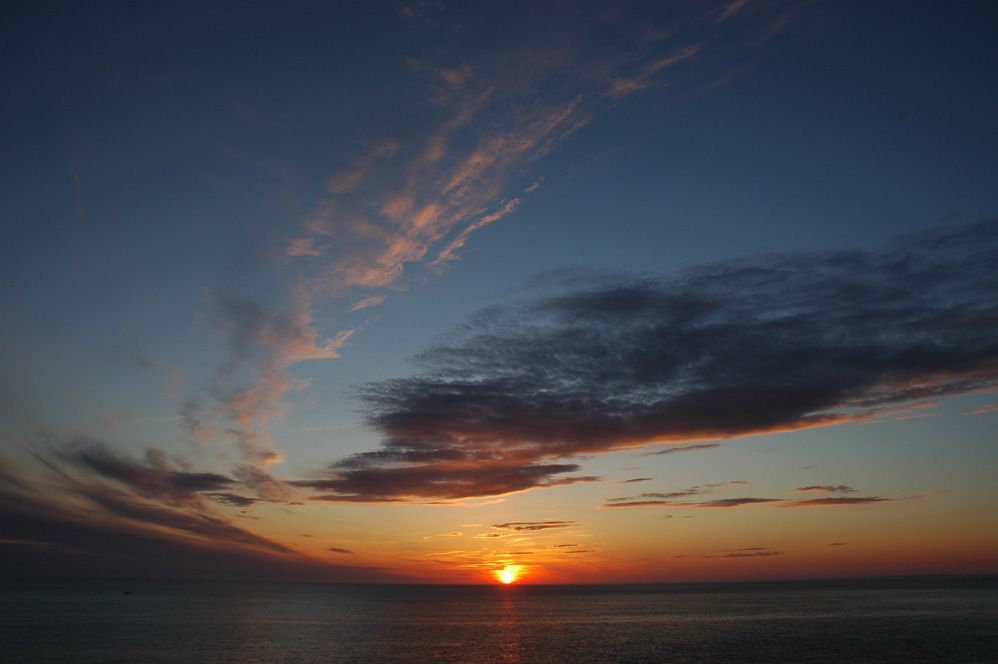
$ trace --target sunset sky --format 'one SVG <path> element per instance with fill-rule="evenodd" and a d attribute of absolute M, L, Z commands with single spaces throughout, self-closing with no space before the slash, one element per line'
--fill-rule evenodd
<path fill-rule="evenodd" d="M 998 573 L 998 39 L 998 10 L 991 1 L 683 0 L 652 2 L 222 2 L 18 2 L 2 9 L 0 324 L 0 562 L 4 574 L 482 583 L 501 581 L 502 569 L 524 583 L 655 582 L 899 574 Z"/>

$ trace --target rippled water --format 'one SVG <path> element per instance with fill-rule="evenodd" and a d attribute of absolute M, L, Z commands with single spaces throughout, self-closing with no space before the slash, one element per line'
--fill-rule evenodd
<path fill-rule="evenodd" d="M 0 660 L 7 662 L 227 662 L 374 663 L 378 662 L 507 663 L 868 662 L 998 662 L 998 582 L 994 579 L 677 586 L 398 586 L 142 581 L 11 581 L 0 584 Z"/>

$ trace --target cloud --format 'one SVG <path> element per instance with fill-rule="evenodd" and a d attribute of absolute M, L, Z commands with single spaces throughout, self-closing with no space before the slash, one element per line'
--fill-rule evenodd
<path fill-rule="evenodd" d="M 353 154 L 325 178 L 301 218 L 299 228 L 270 250 L 292 276 L 286 305 L 272 306 L 220 296 L 215 321 L 230 340 L 230 354 L 208 399 L 188 400 L 183 413 L 193 439 L 235 442 L 246 462 L 263 468 L 283 461 L 283 454 L 272 445 L 269 426 L 287 413 L 289 396 L 308 387 L 308 381 L 291 376 L 291 368 L 306 360 L 334 359 L 357 328 L 351 325 L 326 340 L 313 322 L 321 308 L 346 300 L 354 304 L 338 309 L 347 315 L 381 303 L 393 292 L 404 290 L 428 271 L 439 272 L 459 257 L 475 232 L 515 212 L 545 179 L 530 170 L 553 149 L 635 92 L 660 84 L 679 61 L 697 60 L 709 49 L 730 53 L 754 46 L 737 36 L 740 29 L 753 33 L 784 15 L 781 1 L 739 13 L 723 2 L 656 10 L 643 7 L 561 8 L 529 3 L 486 11 L 431 2 L 402 7 L 395 15 L 434 45 L 431 49 L 416 48 L 401 66 L 407 85 L 392 87 L 391 105 L 398 109 L 396 120 L 362 127 Z M 238 103 L 235 109 L 247 122 L 288 129 Z M 717 19 L 719 11 L 726 20 L 723 30 Z"/>
<path fill-rule="evenodd" d="M 849 506 L 864 505 L 888 502 L 895 502 L 901 500 L 909 500 L 912 498 L 888 498 L 873 496 L 865 497 L 831 497 L 819 498 L 797 501 L 788 501 L 781 505 L 783 507 L 802 507 L 825 506 Z"/>
<path fill-rule="evenodd" d="M 457 251 L 463 247 L 471 233 L 515 211 L 521 202 L 518 198 L 507 202 L 498 210 L 482 217 L 462 230 L 459 235 L 444 248 L 430 266 L 439 270 L 446 262 L 458 259 Z"/>
<path fill-rule="evenodd" d="M 86 438 L 78 438 L 67 445 L 55 448 L 53 461 L 47 461 L 53 469 L 56 463 L 67 464 L 95 473 L 100 478 L 114 481 L 134 495 L 154 499 L 168 505 L 206 509 L 202 497 L 207 496 L 225 504 L 238 507 L 247 507 L 260 502 L 288 502 L 294 493 L 284 482 L 274 479 L 265 471 L 246 463 L 235 468 L 232 477 L 216 473 L 179 470 L 169 465 L 161 451 L 154 449 L 147 450 L 145 462 L 139 461 L 120 454 L 100 441 Z M 230 492 L 235 488 L 241 488 L 254 493 L 254 498 Z"/>
<path fill-rule="evenodd" d="M 362 141 L 349 163 L 326 179 L 324 194 L 316 199 L 311 213 L 302 221 L 303 234 L 288 241 L 284 253 L 288 258 L 303 259 L 311 295 L 336 298 L 355 289 L 397 287 L 409 265 L 422 263 L 433 247 L 444 246 L 426 266 L 439 271 L 465 245 L 470 234 L 514 211 L 522 200 L 509 195 L 513 182 L 528 172 L 528 167 L 623 97 L 659 83 L 663 72 L 680 61 L 695 58 L 704 49 L 703 32 L 717 30 L 716 7 L 677 9 L 665 13 L 640 11 L 638 15 L 610 7 L 598 13 L 585 10 L 551 13 L 548 8 L 522 6 L 497 14 L 454 7 L 434 12 L 433 33 L 471 35 L 478 29 L 502 33 L 499 24 L 507 24 L 516 37 L 499 44 L 492 40 L 466 42 L 452 53 L 442 40 L 432 55 L 414 56 L 408 62 L 414 90 L 420 91 L 410 105 L 413 110 L 402 128 L 382 126 Z M 767 23 L 782 13 L 776 5 L 758 11 L 750 23 Z M 544 178 L 535 176 L 533 185 L 515 187 L 525 194 L 535 191 Z M 315 245 L 320 238 L 336 238 L 335 252 L 332 244 Z M 689 25 L 685 35 L 665 26 Z M 616 39 L 603 39 L 608 30 Z"/>
<path fill-rule="evenodd" d="M 206 415 L 197 400 L 189 400 L 182 412 L 188 435 L 196 440 L 229 439 L 234 441 L 248 463 L 264 467 L 283 460 L 283 455 L 270 447 L 269 424 L 284 415 L 288 407 L 282 400 L 289 391 L 305 389 L 309 381 L 290 377 L 288 369 L 303 361 L 335 358 L 354 332 L 350 330 L 341 331 L 335 337 L 322 340 L 313 323 L 308 298 L 300 294 L 283 311 L 273 310 L 245 300 L 227 299 L 220 302 L 215 322 L 227 335 L 230 350 L 229 359 L 222 367 L 212 393 L 220 404 Z"/>
<path fill-rule="evenodd" d="M 75 487 L 75 493 L 115 516 L 124 518 L 143 526 L 154 526 L 166 528 L 176 532 L 186 532 L 200 537 L 212 543 L 227 543 L 252 546 L 280 553 L 291 553 L 292 550 L 279 543 L 230 524 L 225 520 L 206 513 L 199 513 L 142 503 L 122 493 L 97 484 L 80 484 Z"/>
<path fill-rule="evenodd" d="M 140 463 L 120 456 L 98 441 L 80 438 L 56 453 L 61 460 L 94 472 L 104 478 L 114 480 L 125 485 L 137 495 L 159 499 L 170 504 L 201 504 L 200 492 L 210 492 L 228 488 L 237 483 L 235 479 L 215 473 L 178 471 L 159 466 Z M 154 452 L 151 457 L 156 460 L 162 458 Z"/>
<path fill-rule="evenodd" d="M 207 495 L 222 503 L 236 507 L 249 507 L 261 501 L 257 498 L 253 498 L 231 493 L 209 493 Z"/>
<path fill-rule="evenodd" d="M 288 247 L 285 251 L 286 255 L 290 257 L 305 257 L 303 256 L 319 257 L 323 255 L 323 249 L 314 246 L 315 237 L 305 237 L 293 239 Z"/>
<path fill-rule="evenodd" d="M 610 498 L 606 502 L 616 503 L 637 500 L 645 500 L 652 499 L 660 501 L 672 500 L 676 498 L 685 497 L 693 495 L 699 495 L 705 492 L 697 488 L 665 493 L 657 492 L 648 492 L 640 494 L 637 498 L 628 497 Z"/>
<path fill-rule="evenodd" d="M 723 445 L 719 443 L 701 443 L 699 444 L 695 444 L 680 446 L 674 446 L 652 452 L 647 453 L 648 456 L 671 454 L 680 452 L 695 451 L 723 447 Z"/>
<path fill-rule="evenodd" d="M 746 505 L 751 505 L 783 502 L 782 499 L 747 497 L 739 498 L 717 499 L 689 505 L 693 507 L 708 508 L 721 508 L 740 507 Z"/>
<path fill-rule="evenodd" d="M 387 296 L 371 296 L 361 300 L 348 309 L 348 312 L 354 312 L 359 310 L 376 306 L 384 302 L 387 298 Z"/>
<path fill-rule="evenodd" d="M 703 558 L 713 558 L 717 557 L 724 558 L 741 558 L 764 557 L 770 557 L 772 556 L 785 555 L 780 551 L 755 549 L 743 549 L 722 554 L 719 556 L 706 556 Z"/>
<path fill-rule="evenodd" d="M 524 190 L 524 193 L 531 193 L 535 191 L 541 187 L 545 178 L 542 175 L 538 180 Z"/>
<path fill-rule="evenodd" d="M 652 481 L 653 478 L 647 477 L 639 477 L 620 481 L 608 484 L 604 484 L 600 486 L 621 486 L 627 484 L 643 482 L 648 481 Z"/>
<path fill-rule="evenodd" d="M 734 0 L 728 3 L 721 14 L 717 19 L 717 22 L 720 23 L 726 20 L 740 11 L 745 4 L 747 4 L 748 0 Z"/>
<path fill-rule="evenodd" d="M 678 492 L 674 494 L 660 494 L 663 498 L 626 498 L 608 499 L 599 509 L 614 508 L 673 507 L 684 508 L 729 508 L 756 505 L 768 505 L 773 507 L 790 508 L 833 506 L 855 506 L 912 500 L 922 497 L 889 498 L 873 496 L 861 497 L 827 497 L 794 501 L 780 498 L 754 497 L 747 497 L 716 499 L 699 502 L 681 501 L 668 497 L 685 495 Z M 642 494 L 642 496 L 653 496 L 657 494 Z"/>
<path fill-rule="evenodd" d="M 235 527 L 216 518 L 167 507 L 145 505 L 121 498 L 121 491 L 101 493 L 99 487 L 58 476 L 56 485 L 48 481 L 43 489 L 33 486 L 14 491 L 0 485 L 0 539 L 3 543 L 5 573 L 19 576 L 76 575 L 99 577 L 258 579 L 345 582 L 370 581 L 393 582 L 403 580 L 389 571 L 375 568 L 347 567 L 308 558 L 280 544 Z"/>
<path fill-rule="evenodd" d="M 248 507 L 258 499 L 227 491 L 212 491 L 214 487 L 239 487 L 243 484 L 236 478 L 214 473 L 184 471 L 168 465 L 163 454 L 153 449 L 142 461 L 125 457 L 95 440 L 79 440 L 50 452 L 31 455 L 38 466 L 28 473 L 0 458 L 0 541 L 4 542 L 4 572 L 17 575 L 162 576 L 185 578 L 226 578 L 328 581 L 369 581 L 394 582 L 406 580 L 391 571 L 360 566 L 342 566 L 309 557 L 284 544 L 232 524 L 224 515 L 214 513 L 209 498 L 232 507 Z"/>
<path fill-rule="evenodd" d="M 272 502 L 289 502 L 295 494 L 285 481 L 275 479 L 266 471 L 250 464 L 243 464 L 234 469 L 233 474 L 242 484 L 245 488 L 251 491 L 263 501 Z"/>
<path fill-rule="evenodd" d="M 236 480 L 212 473 L 186 473 L 140 463 L 120 457 L 97 441 L 78 441 L 55 453 L 51 459 L 39 455 L 35 457 L 51 474 L 50 485 L 60 488 L 55 497 L 72 496 L 89 506 L 81 510 L 77 501 L 67 508 L 31 487 L 21 492 L 26 512 L 41 510 L 62 520 L 74 519 L 115 524 L 114 528 L 146 536 L 152 530 L 174 541 L 185 542 L 194 537 L 198 545 L 247 547 L 281 554 L 290 554 L 294 552 L 281 544 L 232 525 L 223 518 L 210 514 L 199 493 L 234 484 Z M 74 467 L 94 471 L 95 475 L 69 471 Z M 150 459 L 159 460 L 159 455 L 151 454 Z"/>
<path fill-rule="evenodd" d="M 717 508 L 731 508 L 752 505 L 778 503 L 784 503 L 783 499 L 755 497 L 748 497 L 717 499 L 699 502 L 679 501 L 666 497 L 658 499 L 616 499 L 622 502 L 606 502 L 599 508 L 658 507 L 704 508 L 712 509 Z M 670 494 L 663 494 L 664 497 Z"/>
<path fill-rule="evenodd" d="M 555 478 L 556 475 L 578 471 L 580 467 L 575 464 L 542 464 L 504 465 L 500 463 L 475 465 L 446 461 L 386 467 L 365 466 L 365 459 L 362 453 L 334 466 L 327 479 L 291 481 L 292 486 L 315 489 L 326 493 L 310 497 L 314 500 L 336 502 L 404 502 L 417 499 L 452 500 L 484 496 L 501 495 L 536 488 L 560 486 L 577 482 L 596 482 L 599 477 L 585 476 Z"/>
<path fill-rule="evenodd" d="M 325 550 L 335 553 L 351 555 L 355 555 L 354 552 L 346 549 L 334 547 L 330 547 Z"/>
<path fill-rule="evenodd" d="M 610 498 L 606 499 L 600 508 L 657 507 L 701 508 L 726 508 L 756 505 L 768 505 L 772 507 L 815 507 L 835 505 L 865 505 L 877 503 L 902 501 L 920 497 L 904 498 L 829 496 L 800 500 L 790 500 L 782 498 L 756 497 L 744 497 L 713 499 L 705 501 L 687 501 L 679 499 L 690 497 L 713 494 L 716 489 L 748 485 L 748 481 L 733 481 L 729 482 L 697 486 L 673 492 L 646 492 L 637 496 Z M 845 485 L 815 485 L 792 489 L 787 493 L 807 493 L 811 492 L 836 493 L 851 493 L 857 490 Z M 923 490 L 922 494 L 934 493 Z"/>
<path fill-rule="evenodd" d="M 576 525 L 574 521 L 555 521 L 533 522 L 521 522 L 520 521 L 489 525 L 490 528 L 502 530 L 525 531 L 537 531 L 558 528 L 564 528 Z"/>
<path fill-rule="evenodd" d="M 27 490 L 31 489 L 31 485 L 17 475 L 16 470 L 7 463 L 0 459 L 0 485 L 6 484 L 17 490 Z"/>
<path fill-rule="evenodd" d="M 791 493 L 796 492 L 818 492 L 841 493 L 849 493 L 854 492 L 857 490 L 842 484 L 837 485 L 815 485 L 803 487 L 800 487 L 790 490 Z"/>
<path fill-rule="evenodd" d="M 619 99 L 652 86 L 656 83 L 655 75 L 665 68 L 692 57 L 698 53 L 703 45 L 695 44 L 684 48 L 674 54 L 653 61 L 644 66 L 641 72 L 635 76 L 630 78 L 619 77 L 614 80 L 607 94 L 611 99 Z"/>
<path fill-rule="evenodd" d="M 370 425 L 384 435 L 380 449 L 347 457 L 330 468 L 327 499 L 365 501 L 386 499 L 483 496 L 580 479 L 555 477 L 580 470 L 569 458 L 649 445 L 727 438 L 868 420 L 889 414 L 900 404 L 989 389 L 998 384 L 998 237 L 998 221 L 945 229 L 899 240 L 878 251 L 768 256 L 701 267 L 676 276 L 552 276 L 547 279 L 551 294 L 483 309 L 444 342 L 415 357 L 420 370 L 415 376 L 373 383 L 358 390 Z"/>

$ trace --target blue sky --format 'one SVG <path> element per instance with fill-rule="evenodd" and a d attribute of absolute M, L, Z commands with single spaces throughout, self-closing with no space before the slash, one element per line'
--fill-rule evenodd
<path fill-rule="evenodd" d="M 74 565 L 109 574 L 111 542 L 126 536 L 141 544 L 128 569 L 143 575 L 180 549 L 192 560 L 183 573 L 211 573 L 222 550 L 292 578 L 474 580 L 508 563 L 536 580 L 655 580 L 825 574 L 994 570 L 998 541 L 976 538 L 998 498 L 983 469 L 994 467 L 994 275 L 998 82 L 989 3 L 693 1 L 660 3 L 225 3 L 43 3 L 4 9 L 2 179 L 5 242 L 0 252 L 0 452 L 9 557 L 28 573 L 59 573 Z M 785 539 L 813 509 L 779 510 L 797 488 L 842 533 Z M 916 535 L 948 527 L 959 544 L 947 555 Z M 906 524 L 893 545 L 884 537 L 884 523 Z M 536 538 L 555 532 L 576 540 L 547 543 Z M 683 550 L 660 556 L 662 536 Z"/>

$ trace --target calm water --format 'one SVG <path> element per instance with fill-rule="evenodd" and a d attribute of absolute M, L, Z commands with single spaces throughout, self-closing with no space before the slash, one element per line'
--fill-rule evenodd
<path fill-rule="evenodd" d="M 379 662 L 488 663 L 540 663 L 839 662 L 998 662 L 998 580 L 994 579 L 668 586 L 476 587 L 175 582 L 163 581 L 0 580 L 0 662 L 17 662 L 218 662 L 375 663 Z"/>

